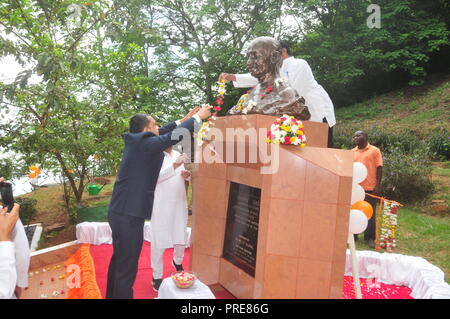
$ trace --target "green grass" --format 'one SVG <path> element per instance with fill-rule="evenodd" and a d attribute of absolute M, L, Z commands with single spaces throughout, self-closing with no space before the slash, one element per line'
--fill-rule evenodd
<path fill-rule="evenodd" d="M 388 132 L 399 132 L 404 129 L 410 129 L 424 136 L 431 133 L 435 128 L 442 127 L 449 129 L 450 109 L 448 106 L 450 101 L 450 77 L 447 76 L 438 80 L 431 81 L 426 85 L 419 87 L 411 87 L 402 89 L 374 97 L 362 102 L 346 107 L 336 109 L 337 128 L 343 128 L 357 125 L 359 129 L 367 129 L 373 126 L 381 127 Z"/>
<path fill-rule="evenodd" d="M 446 168 L 436 167 L 434 168 L 433 168 L 432 172 L 434 175 L 450 177 L 450 168 Z"/>
<path fill-rule="evenodd" d="M 436 217 L 427 215 L 410 208 L 401 207 L 398 212 L 398 217 L 397 236 L 396 240 L 397 244 L 397 253 L 425 258 L 429 262 L 443 270 L 445 274 L 445 281 L 450 284 L 450 218 L 446 217 Z M 372 250 L 363 240 L 359 240 L 356 244 L 357 250 Z M 359 237 L 362 238 L 361 234 Z"/>

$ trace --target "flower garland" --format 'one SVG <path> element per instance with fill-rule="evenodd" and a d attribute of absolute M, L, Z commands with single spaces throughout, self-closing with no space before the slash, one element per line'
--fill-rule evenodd
<path fill-rule="evenodd" d="M 248 90 L 240 99 L 237 104 L 236 109 L 244 114 L 246 114 L 253 109 L 253 107 L 257 105 L 257 100 L 254 98 L 259 97 L 260 100 L 262 100 L 265 98 L 266 94 L 268 94 L 273 91 L 273 86 L 268 86 L 264 91 L 263 93 L 256 94 L 253 99 L 248 101 L 247 105 L 244 107 L 243 105 L 249 96 L 251 90 Z M 254 86 L 252 89 L 256 88 Z"/>
<path fill-rule="evenodd" d="M 382 249 L 386 249 L 387 252 L 394 252 L 396 245 L 396 235 L 397 217 L 398 205 L 395 203 L 383 201 L 383 206 L 381 220 L 380 230 L 378 242 L 378 246 Z"/>
<path fill-rule="evenodd" d="M 296 119 L 292 116 L 287 115 L 283 115 L 282 117 L 276 119 L 274 123 L 271 126 L 270 131 L 268 131 L 267 136 L 266 142 L 269 143 L 279 144 L 294 145 L 302 147 L 306 147 L 306 137 L 304 131 L 304 127 L 301 121 Z"/>
<path fill-rule="evenodd" d="M 197 133 L 195 138 L 199 146 L 201 146 L 206 138 L 210 130 L 210 126 L 214 126 L 214 122 L 217 118 L 217 114 L 223 108 L 220 106 L 224 104 L 223 99 L 226 92 L 226 84 L 225 80 L 220 80 L 222 81 L 217 82 L 218 85 L 216 101 L 217 105 L 213 107 L 213 110 L 216 111 L 207 121 L 203 122 L 201 128 Z M 210 107 L 210 104 L 203 104 L 202 107 Z"/>

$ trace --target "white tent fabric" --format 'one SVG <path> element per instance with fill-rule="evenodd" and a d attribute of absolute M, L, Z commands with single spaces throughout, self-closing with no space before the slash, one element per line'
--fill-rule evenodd
<path fill-rule="evenodd" d="M 444 274 L 442 270 L 428 262 L 424 258 L 404 255 L 391 253 L 380 253 L 372 251 L 357 251 L 357 255 L 359 267 L 359 276 L 365 278 L 374 278 L 378 281 L 387 284 L 400 285 L 409 287 L 412 291 L 411 296 L 416 299 L 450 299 L 450 285 L 444 281 Z M 350 251 L 347 248 L 346 257 L 345 276 L 352 276 L 352 267 Z"/>
<path fill-rule="evenodd" d="M 406 286 L 412 290 L 411 296 L 416 299 L 450 299 L 450 285 L 444 281 L 444 274 L 442 270 L 420 257 L 416 257 L 391 253 L 380 253 L 372 251 L 357 251 L 357 256 L 359 264 L 359 273 L 361 278 L 373 278 L 380 282 L 387 284 Z M 84 222 L 76 226 L 76 234 L 78 243 L 88 243 L 96 245 L 107 244 L 112 244 L 111 230 L 108 222 Z M 350 251 L 347 249 L 346 255 L 345 276 L 352 276 L 352 267 Z M 146 222 L 144 228 L 144 240 L 150 241 L 150 222 Z M 187 227 L 188 238 L 186 247 L 190 247 L 191 237 L 191 228 Z"/>
<path fill-rule="evenodd" d="M 76 231 L 77 243 L 89 243 L 95 245 L 108 244 L 112 244 L 112 235 L 110 225 L 106 222 L 84 222 L 76 225 Z M 144 229 L 144 240 L 145 240 L 150 242 L 150 222 L 145 222 Z M 190 247 L 191 233 L 191 228 L 186 228 L 187 234 L 187 243 L 186 247 Z"/>

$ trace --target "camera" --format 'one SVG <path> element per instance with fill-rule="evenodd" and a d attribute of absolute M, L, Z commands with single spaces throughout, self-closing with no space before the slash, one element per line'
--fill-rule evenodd
<path fill-rule="evenodd" d="M 1 200 L 3 203 L 3 207 L 8 207 L 8 211 L 9 213 L 12 209 L 14 205 L 14 200 L 12 188 L 12 184 L 10 183 L 4 182 L 0 182 L 0 190 Z"/>

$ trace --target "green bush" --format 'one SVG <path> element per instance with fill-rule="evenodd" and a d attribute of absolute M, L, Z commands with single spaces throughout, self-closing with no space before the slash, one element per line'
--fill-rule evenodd
<path fill-rule="evenodd" d="M 31 221 L 34 215 L 37 211 L 36 207 L 37 201 L 36 199 L 30 198 L 25 198 L 17 197 L 19 198 L 15 198 L 15 202 L 19 204 L 20 206 L 20 218 L 22 222 L 24 225 L 28 225 Z"/>
<path fill-rule="evenodd" d="M 405 153 L 400 147 L 394 147 L 388 151 L 383 152 L 384 167 L 383 168 L 382 189 L 383 195 L 390 199 L 396 200 L 402 203 L 410 203 L 419 202 L 429 197 L 434 191 L 434 187 L 431 176 L 432 168 L 432 164 L 428 157 L 428 150 L 424 147 L 420 147 L 409 153 Z"/>
<path fill-rule="evenodd" d="M 442 158 L 448 151 L 448 133 L 442 130 L 436 133 L 428 140 L 424 141 L 412 131 L 406 130 L 395 134 L 387 132 L 381 128 L 375 126 L 365 130 L 369 138 L 369 143 L 380 148 L 383 156 L 384 162 L 382 184 L 382 191 L 383 195 L 390 199 L 398 201 L 402 203 L 410 203 L 422 201 L 431 195 L 434 190 L 434 186 L 431 177 L 431 172 L 433 167 L 430 159 L 440 156 Z M 352 139 L 353 133 L 359 129 L 354 126 L 351 125 L 335 130 L 334 142 L 334 146 L 345 149 L 350 149 L 354 147 Z M 434 156 L 431 154 L 440 154 Z"/>
<path fill-rule="evenodd" d="M 434 130 L 428 142 L 429 152 L 430 156 L 432 159 L 441 161 L 450 159 L 450 133 L 447 129 L 443 128 L 438 129 Z"/>

